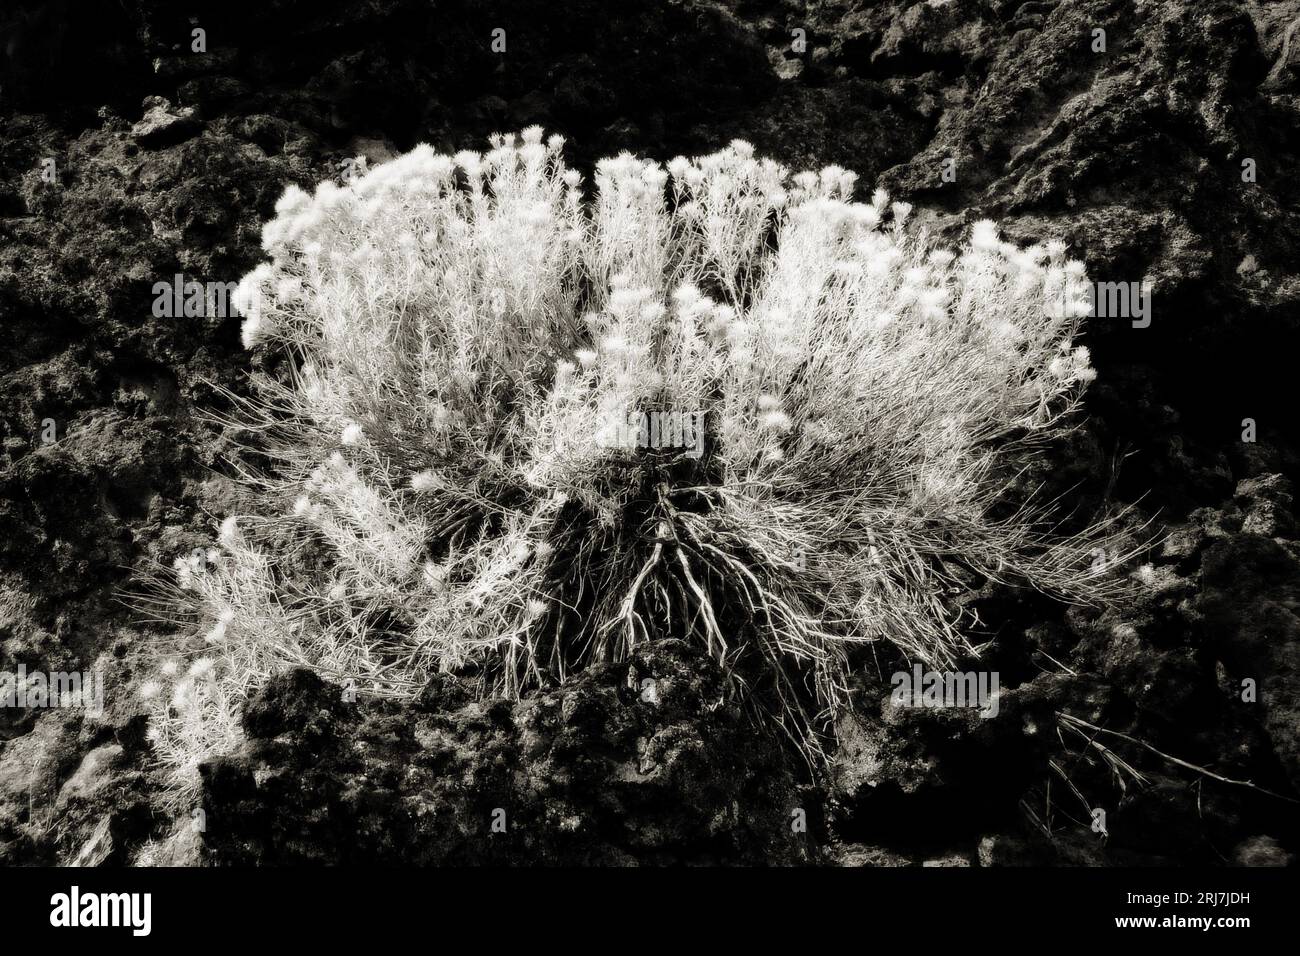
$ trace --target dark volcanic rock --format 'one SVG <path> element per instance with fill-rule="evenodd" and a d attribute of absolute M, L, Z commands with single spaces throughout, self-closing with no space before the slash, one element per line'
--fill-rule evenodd
<path fill-rule="evenodd" d="M 1241 530 L 1266 515 L 1273 528 L 1290 528 L 1290 484 L 1276 474 L 1240 482 L 1237 495 L 1222 509 L 1201 509 L 1189 524 L 1173 527 L 1129 604 L 1106 612 L 1074 611 L 1062 626 L 1035 624 L 1022 637 L 1014 634 L 1017 619 L 1041 619 L 1042 609 L 1005 609 L 1002 633 L 974 668 L 1000 673 L 1001 688 L 996 715 L 965 708 L 903 709 L 890 701 L 887 683 L 867 679 L 858 690 L 860 716 L 844 721 L 829 794 L 831 833 L 849 843 L 830 852 L 837 861 L 898 853 L 909 859 L 955 852 L 976 857 L 981 865 L 1153 865 L 1237 863 L 1268 865 L 1294 851 L 1297 829 L 1295 663 L 1300 657 L 1294 638 L 1299 543 L 1289 536 L 1270 539 Z M 1257 690 L 1243 694 L 1247 677 Z"/>
<path fill-rule="evenodd" d="M 1254 683 L 1262 720 L 1293 786 L 1300 788 L 1300 563 L 1294 549 L 1254 534 L 1242 533 L 1215 544 L 1206 552 L 1202 574 L 1203 590 L 1195 602 L 1206 638 L 1218 651 L 1238 687 L 1248 680 Z"/>
<path fill-rule="evenodd" d="M 175 109 L 163 97 L 148 97 L 145 102 L 146 113 L 131 129 L 132 136 L 141 146 L 156 147 L 181 142 L 198 132 L 200 128 L 194 108 L 190 107 Z"/>
<path fill-rule="evenodd" d="M 723 703 L 721 674 L 712 662 L 684 644 L 667 642 L 645 648 L 629 665 L 600 667 L 555 690 L 531 695 L 514 704 L 503 700 L 464 704 L 445 679 L 419 705 L 352 706 L 337 688 L 302 670 L 274 679 L 249 702 L 243 720 L 250 739 L 243 754 L 204 767 L 207 858 L 218 864 L 375 863 L 386 864 L 468 864 L 799 863 L 813 859 L 812 837 L 793 828 L 796 809 L 816 819 L 799 794 L 779 746 L 757 735 L 739 709 Z"/>

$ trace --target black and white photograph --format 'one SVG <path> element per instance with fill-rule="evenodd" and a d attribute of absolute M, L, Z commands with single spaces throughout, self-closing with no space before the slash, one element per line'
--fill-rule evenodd
<path fill-rule="evenodd" d="M 1296 923 L 1277 879 L 1300 855 L 1300 465 L 1300 0 L 0 0 L 0 674 L 0 872 L 6 928 L 176 940 L 202 892 L 233 913 L 292 883 L 371 894 L 370 879 L 432 887 L 490 869 L 530 896 L 597 870 L 692 869 L 690 895 L 820 886 L 937 916 L 987 893 L 990 919 L 1046 906 L 1052 935 L 1231 940 Z M 632 893 L 614 873 L 579 892 Z"/>

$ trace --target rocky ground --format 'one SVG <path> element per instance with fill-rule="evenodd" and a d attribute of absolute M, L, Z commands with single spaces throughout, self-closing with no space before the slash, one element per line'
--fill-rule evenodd
<path fill-rule="evenodd" d="M 498 0 L 207 0 L 203 2 L 11 0 L 0 14 L 0 317 L 9 343 L 0 360 L 0 668 L 105 669 L 110 704 L 100 719 L 72 711 L 0 711 L 0 861 L 6 863 L 575 862 L 1007 865 L 1034 863 L 1287 864 L 1300 847 L 1300 535 L 1293 498 L 1300 438 L 1290 408 L 1300 309 L 1300 2 L 1094 0 L 886 3 L 709 0 L 533 3 Z M 1064 237 L 1098 280 L 1152 282 L 1152 323 L 1094 319 L 1087 335 L 1099 373 L 1084 434 L 1055 458 L 1056 479 L 1079 483 L 1083 500 L 1133 503 L 1164 530 L 1134 605 L 1100 614 L 997 593 L 976 594 L 1004 689 L 998 717 L 894 708 L 880 674 L 865 673 L 829 779 L 814 784 L 727 699 L 716 667 L 672 641 L 518 702 L 475 703 L 455 680 L 435 681 L 417 704 L 348 704 L 309 673 L 281 676 L 248 705 L 246 752 L 206 767 L 203 803 L 174 818 L 161 807 L 134 683 L 164 633 L 120 602 L 145 570 L 211 540 L 231 491 L 220 470 L 226 440 L 198 414 L 220 406 L 215 386 L 238 388 L 246 365 L 235 319 L 154 318 L 152 285 L 178 273 L 207 282 L 235 280 L 259 260 L 259 227 L 287 183 L 313 184 L 359 153 L 377 161 L 422 141 L 453 151 L 535 122 L 566 135 L 579 165 L 624 148 L 661 158 L 712 150 L 740 135 L 790 166 L 841 164 L 913 203 L 947 236 L 987 215 L 1017 242 Z M 207 52 L 191 52 L 193 28 L 205 30 Z M 493 29 L 506 30 L 506 53 L 490 50 Z M 1104 836 L 1088 825 L 1094 809 L 1106 811 Z"/>

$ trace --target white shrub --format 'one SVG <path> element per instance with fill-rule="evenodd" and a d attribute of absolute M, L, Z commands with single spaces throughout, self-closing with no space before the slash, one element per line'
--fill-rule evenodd
<path fill-rule="evenodd" d="M 248 479 L 264 507 L 228 530 L 216 565 L 181 572 L 203 618 L 215 692 L 199 707 L 160 707 L 158 737 L 193 766 L 197 718 L 225 702 L 232 706 L 273 671 L 302 663 L 373 694 L 414 694 L 435 669 L 477 665 L 486 692 L 509 693 L 599 660 L 623 659 L 634 644 L 666 633 L 694 639 L 753 681 L 787 731 L 814 754 L 827 718 L 843 704 L 850 647 L 885 640 L 927 664 L 946 667 L 971 651 L 948 598 L 957 568 L 1078 600 L 1095 600 L 1113 585 L 1088 569 L 1095 538 L 1049 539 L 1027 509 L 994 521 L 989 508 L 1035 444 L 1064 426 L 1093 370 L 1074 337 L 1088 308 L 1084 272 L 1059 243 L 1022 250 L 1001 240 L 993 222 L 977 222 L 968 247 L 948 251 L 906 223 L 910 208 L 878 191 L 869 204 L 852 202 L 853 174 L 835 167 L 793 176 L 740 141 L 715 154 L 662 166 L 624 154 L 597 164 L 592 198 L 560 157 L 561 140 L 531 129 L 520 143 L 498 136 L 487 154 L 438 155 L 425 145 L 340 187 L 287 191 L 263 236 L 268 257 L 239 287 L 246 343 L 280 351 L 288 372 L 260 380 L 249 413 L 278 464 L 273 475 Z M 602 441 L 610 427 L 641 411 L 703 411 L 707 437 L 704 456 Z"/>

